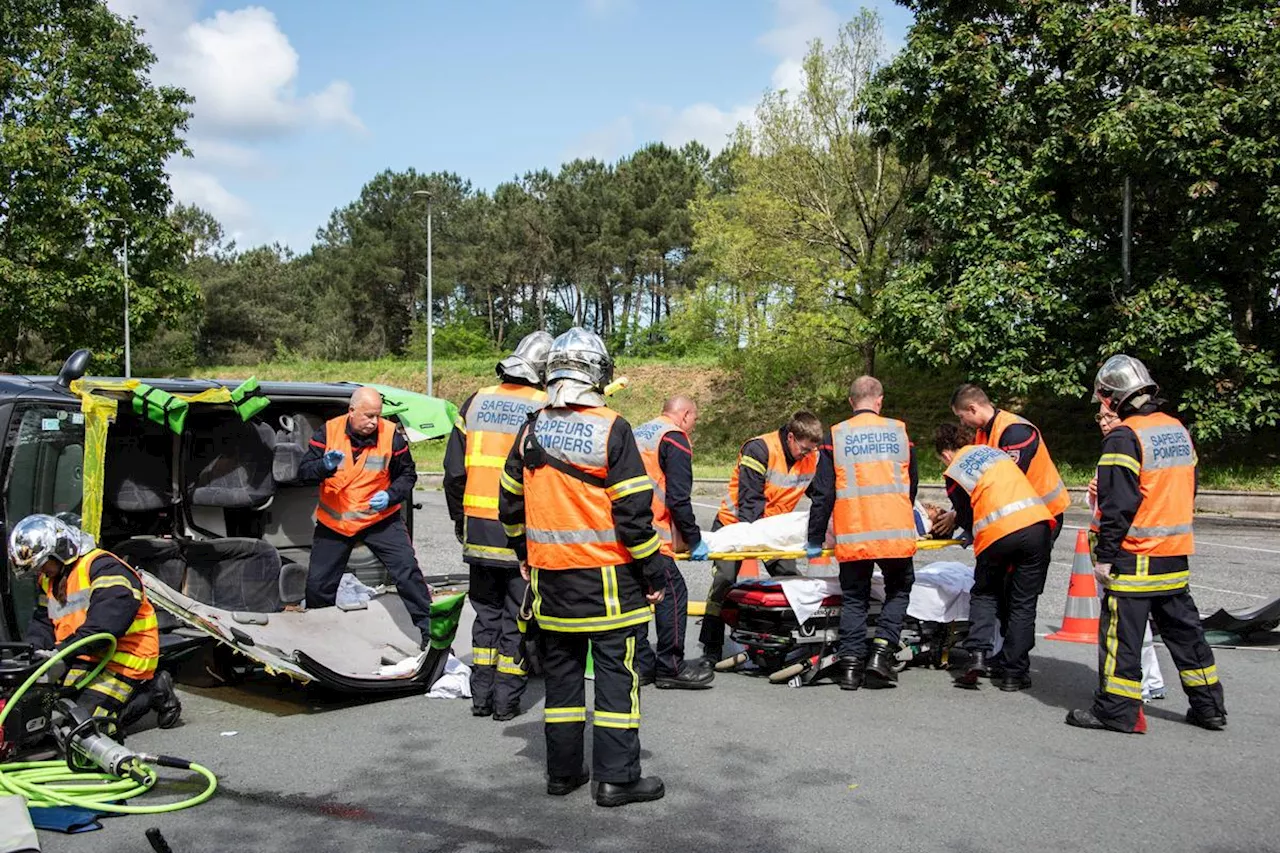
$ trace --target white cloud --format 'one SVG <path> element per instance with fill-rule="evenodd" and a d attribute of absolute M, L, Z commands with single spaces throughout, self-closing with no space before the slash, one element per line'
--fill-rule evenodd
<path fill-rule="evenodd" d="M 169 165 L 175 199 L 204 207 L 221 220 L 227 232 L 256 242 L 269 236 L 248 203 L 225 187 L 230 178 L 262 178 L 271 175 L 271 165 L 256 146 L 265 140 L 324 130 L 365 131 L 354 109 L 354 91 L 348 82 L 335 79 L 317 91 L 299 92 L 297 83 L 301 59 L 272 12 L 260 6 L 218 11 L 208 17 L 199 18 L 199 0 L 107 0 L 110 9 L 123 17 L 136 19 L 157 58 L 151 74 L 157 83 L 182 87 L 194 98 L 188 143 L 193 158 L 174 158 Z"/>
<path fill-rule="evenodd" d="M 696 139 L 715 153 L 724 148 L 739 124 L 751 124 L 755 115 L 755 103 L 721 107 L 705 101 L 679 108 L 668 106 L 642 105 L 636 108 L 633 116 L 622 116 L 584 136 L 572 150 L 588 150 L 603 159 L 611 160 L 628 153 L 636 144 L 634 126 L 639 124 L 646 133 L 645 139 L 657 139 L 676 147 Z M 776 25 L 757 39 L 758 44 L 777 60 L 768 84 L 775 89 L 796 91 L 803 83 L 803 60 L 813 39 L 833 40 L 838 34 L 843 18 L 824 0 L 774 0 Z M 591 8 L 619 6 L 629 0 L 586 0 Z"/>
<path fill-rule="evenodd" d="M 607 124 L 582 136 L 564 154 L 564 160 L 597 158 L 605 162 L 610 162 L 629 152 L 634 146 L 635 137 L 632 118 L 622 115 Z"/>

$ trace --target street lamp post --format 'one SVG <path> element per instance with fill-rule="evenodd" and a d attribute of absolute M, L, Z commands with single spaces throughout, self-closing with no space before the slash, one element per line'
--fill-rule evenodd
<path fill-rule="evenodd" d="M 127 222 L 119 218 L 110 218 L 110 222 L 119 223 L 124 230 L 123 247 L 124 302 L 124 378 L 131 378 L 130 326 L 129 275 L 128 268 L 129 230 Z"/>
<path fill-rule="evenodd" d="M 1124 292 L 1128 296 L 1131 280 L 1131 250 L 1132 236 L 1131 213 L 1132 199 L 1131 176 L 1126 175 L 1124 180 L 1122 218 L 1122 277 Z M 1138 0 L 1130 0 L 1130 13 L 1134 16 L 1138 15 Z"/>
<path fill-rule="evenodd" d="M 427 369 L 426 384 L 428 396 L 433 396 L 433 301 L 432 274 L 432 201 L 433 197 L 431 191 L 419 190 L 412 193 L 413 198 L 425 197 L 427 204 L 427 289 L 426 297 L 427 319 L 426 327 L 427 341 Z"/>

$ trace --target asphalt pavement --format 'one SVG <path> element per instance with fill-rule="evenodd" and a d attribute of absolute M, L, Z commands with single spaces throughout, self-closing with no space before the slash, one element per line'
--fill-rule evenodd
<path fill-rule="evenodd" d="M 1280 641 L 1253 648 L 1216 651 L 1231 724 L 1218 734 L 1184 724 L 1185 706 L 1168 652 L 1159 651 L 1171 696 L 1147 706 L 1150 729 L 1145 737 L 1085 731 L 1063 725 L 1066 710 L 1087 705 L 1096 679 L 1096 647 L 1041 640 L 1033 652 L 1033 688 L 1023 693 L 957 690 L 945 672 L 909 668 L 896 690 L 844 693 L 828 683 L 796 690 L 743 674 L 719 674 L 712 691 L 643 691 L 643 769 L 665 778 L 665 800 L 613 810 L 595 807 L 586 788 L 564 799 L 545 795 L 540 681 L 530 686 L 527 713 L 505 724 L 469 716 L 469 701 L 411 697 L 373 702 L 338 702 L 264 677 L 237 688 L 183 689 L 184 725 L 172 731 L 142 731 L 129 740 L 136 748 L 194 758 L 217 772 L 222 787 L 213 800 L 192 810 L 160 816 L 110 818 L 102 831 L 76 836 L 41 833 L 44 851 L 145 851 L 144 829 L 160 826 L 175 853 L 202 851 L 546 851 L 842 851 L 857 849 L 920 851 L 1056 850 L 1280 851 L 1280 823 L 1275 806 L 1280 758 Z M 1251 606 L 1280 594 L 1280 528 L 1204 518 L 1198 522 L 1194 594 L 1201 611 Z M 463 571 L 440 492 L 421 492 L 416 545 L 428 575 Z M 1057 628 L 1065 600 L 1075 529 L 1060 538 L 1040 610 L 1040 632 Z M 684 565 L 693 599 L 701 598 L 709 581 L 709 565 Z M 971 562 L 971 552 L 951 548 L 917 558 Z M 699 519 L 710 524 L 714 500 L 699 499 Z M 469 619 L 455 647 L 469 659 Z M 695 655 L 696 620 L 691 620 L 689 652 Z M 1086 521 L 1072 512 L 1068 526 Z"/>

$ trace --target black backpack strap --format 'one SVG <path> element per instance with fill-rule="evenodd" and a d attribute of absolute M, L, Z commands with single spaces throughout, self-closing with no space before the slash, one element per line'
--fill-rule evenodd
<path fill-rule="evenodd" d="M 587 473 L 568 463 L 557 458 L 546 452 L 537 439 L 534 429 L 534 423 L 539 412 L 536 410 L 528 413 L 528 424 L 521 450 L 521 456 L 526 469 L 535 469 L 546 465 L 570 477 L 592 486 L 603 489 L 608 488 L 608 482 L 603 478 Z"/>

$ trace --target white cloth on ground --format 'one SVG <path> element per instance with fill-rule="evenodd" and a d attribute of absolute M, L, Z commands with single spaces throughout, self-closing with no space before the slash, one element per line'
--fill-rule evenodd
<path fill-rule="evenodd" d="M 385 591 L 383 587 L 376 588 L 365 585 L 353 573 L 344 573 L 341 577 L 335 599 L 335 603 L 338 608 L 345 611 L 349 610 L 366 609 L 370 600 Z"/>
<path fill-rule="evenodd" d="M 472 696 L 470 683 L 471 669 L 451 653 L 445 665 L 444 674 L 436 681 L 431 690 L 425 695 L 429 698 L 468 698 Z"/>

